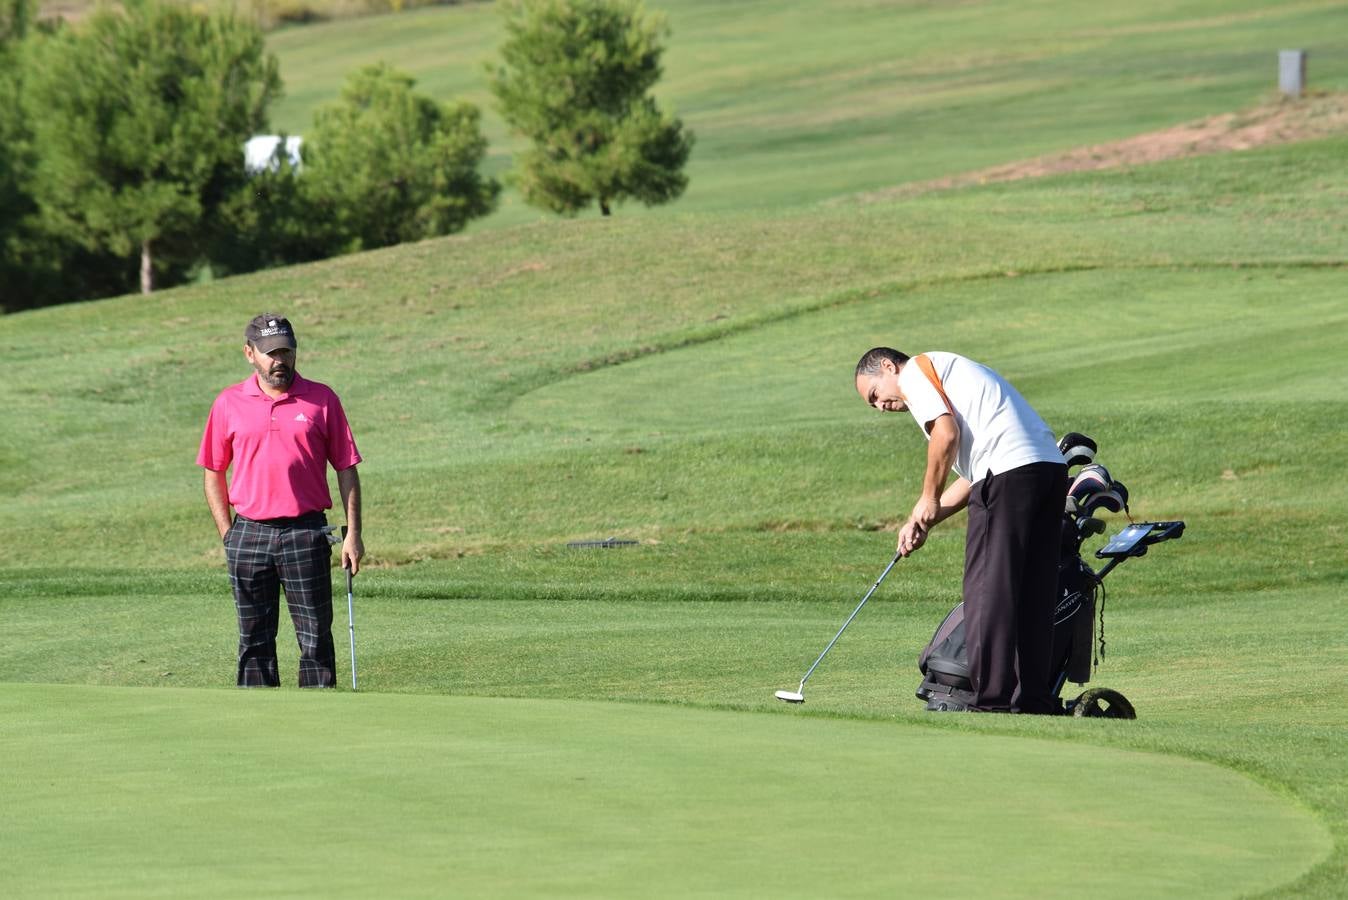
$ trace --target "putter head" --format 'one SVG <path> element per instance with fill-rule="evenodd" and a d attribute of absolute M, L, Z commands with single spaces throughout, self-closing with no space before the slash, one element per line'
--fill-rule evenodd
<path fill-rule="evenodd" d="M 791 703 L 803 703 L 805 698 L 802 692 L 792 692 L 783 690 L 775 691 L 775 698 Z"/>

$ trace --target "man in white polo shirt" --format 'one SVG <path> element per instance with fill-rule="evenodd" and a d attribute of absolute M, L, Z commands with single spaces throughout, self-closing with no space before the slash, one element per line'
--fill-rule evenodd
<path fill-rule="evenodd" d="M 1047 714 L 1059 712 L 1051 681 L 1052 612 L 1057 593 L 1059 542 L 1067 485 L 1066 466 L 1051 429 L 1007 381 L 990 368 L 953 353 L 932 351 L 913 358 L 885 346 L 864 353 L 856 368 L 856 390 L 869 405 L 886 412 L 909 411 L 929 440 L 920 496 L 899 532 L 897 551 L 906 557 L 923 545 L 931 528 L 966 507 L 969 511 L 963 590 L 968 655 L 974 694 L 972 710 Z M 947 485 L 953 468 L 957 477 Z"/>

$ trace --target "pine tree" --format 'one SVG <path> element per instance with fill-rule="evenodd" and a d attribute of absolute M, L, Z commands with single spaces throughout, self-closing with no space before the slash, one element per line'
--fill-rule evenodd
<path fill-rule="evenodd" d="M 595 202 L 604 216 L 610 214 L 612 204 L 629 197 L 651 206 L 680 197 L 688 182 L 683 170 L 694 140 L 679 120 L 662 112 L 648 93 L 661 76 L 662 39 L 669 31 L 662 17 L 647 14 L 639 0 L 513 0 L 505 5 L 507 39 L 501 50 L 503 62 L 491 75 L 490 86 L 506 122 L 533 142 L 516 163 L 515 177 L 526 202 L 564 214 L 574 214 Z"/>
<path fill-rule="evenodd" d="M 478 107 L 468 103 L 443 104 L 413 91 L 414 79 L 381 63 L 363 68 L 349 76 L 339 101 L 316 111 L 313 130 L 304 142 L 304 166 L 299 178 L 301 189 L 316 214 L 328 217 L 349 250 L 368 249 L 458 232 L 471 220 L 494 210 L 501 185 L 477 171 L 486 151 Z"/>
<path fill-rule="evenodd" d="M 281 94 L 276 58 L 266 52 L 261 31 L 255 24 L 226 13 L 204 12 L 170 0 L 125 0 L 121 7 L 101 6 L 87 21 L 35 39 L 22 100 L 39 153 L 31 187 L 47 228 L 95 252 L 110 252 L 130 260 L 139 254 L 141 290 L 148 293 L 155 284 L 155 270 L 199 256 L 212 213 L 244 184 L 242 146 L 251 135 L 266 129 L 268 104 Z"/>

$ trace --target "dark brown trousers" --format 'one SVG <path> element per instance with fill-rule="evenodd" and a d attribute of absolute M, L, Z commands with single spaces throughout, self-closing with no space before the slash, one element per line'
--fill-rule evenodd
<path fill-rule="evenodd" d="M 963 594 L 968 655 L 976 710 L 1042 714 L 1057 712 L 1051 666 L 1053 611 L 1056 598 L 1061 525 L 1067 488 L 1066 465 L 1054 463 L 1036 463 L 984 478 L 973 486 L 970 497 Z"/>

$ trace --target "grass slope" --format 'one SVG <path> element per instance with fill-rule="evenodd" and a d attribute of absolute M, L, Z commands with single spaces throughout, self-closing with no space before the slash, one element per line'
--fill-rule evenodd
<path fill-rule="evenodd" d="M 1283 3 L 1262 0 L 1202 0 L 1093 4 L 1062 0 L 1029 4 L 1005 1 L 952 4 L 888 0 L 865 2 L 667 0 L 650 6 L 667 14 L 672 32 L 657 95 L 698 135 L 681 210 L 734 210 L 810 202 L 846 193 L 937 177 L 1176 124 L 1211 113 L 1245 108 L 1274 91 L 1278 49 L 1301 46 L 1311 51 L 1310 84 L 1318 90 L 1348 89 L 1348 15 L 1335 0 Z M 444 99 L 465 98 L 482 106 L 493 171 L 504 170 L 518 145 L 492 106 L 482 73 L 503 40 L 499 14 L 489 5 L 472 5 L 292 29 L 271 34 L 268 45 L 279 57 L 288 96 L 275 108 L 274 126 L 293 134 L 309 129 L 314 106 L 335 99 L 343 78 L 359 65 L 384 59 L 415 75 L 422 90 Z M 543 219 L 510 192 L 488 227 Z"/>

